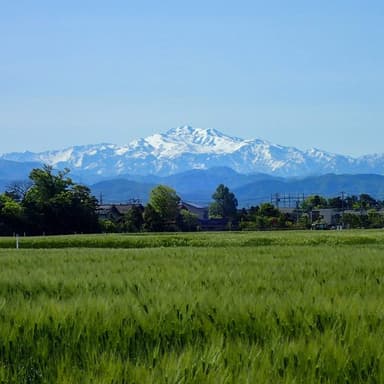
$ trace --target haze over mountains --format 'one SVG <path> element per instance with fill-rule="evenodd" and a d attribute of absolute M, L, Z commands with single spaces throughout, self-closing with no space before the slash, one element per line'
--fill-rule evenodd
<path fill-rule="evenodd" d="M 135 140 L 125 145 L 105 144 L 78 146 L 38 153 L 28 152 L 4 154 L 0 156 L 0 186 L 12 180 L 25 179 L 32 168 L 44 164 L 49 164 L 58 169 L 69 168 L 74 178 L 88 184 L 96 184 L 92 189 L 97 193 L 102 193 L 111 200 L 123 201 L 129 198 L 147 196 L 147 192 L 157 183 L 163 183 L 173 186 L 181 195 L 185 195 L 190 201 L 205 202 L 209 198 L 218 183 L 224 183 L 242 195 L 244 200 L 254 202 L 262 198 L 265 200 L 270 191 L 306 193 L 303 189 L 312 190 L 308 193 L 332 193 L 332 185 L 340 192 L 341 187 L 348 192 L 381 194 L 384 190 L 381 186 L 384 170 L 384 154 L 368 155 L 356 158 L 328 152 L 314 148 L 305 150 L 275 144 L 259 139 L 250 139 L 246 140 L 226 135 L 214 129 L 195 129 L 186 125 L 166 132 Z M 372 174 L 368 176 L 354 176 L 354 181 L 348 181 L 348 176 L 344 176 L 342 185 L 335 181 L 327 181 L 328 188 L 320 188 L 318 176 L 326 174 Z M 366 188 L 360 181 L 369 179 L 369 190 L 356 190 L 355 185 Z M 302 178 L 312 181 L 312 186 L 304 188 Z M 270 184 L 270 189 L 263 191 L 259 186 Z"/>

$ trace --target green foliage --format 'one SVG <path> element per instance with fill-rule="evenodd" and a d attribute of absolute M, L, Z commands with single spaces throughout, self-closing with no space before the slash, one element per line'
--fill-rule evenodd
<path fill-rule="evenodd" d="M 144 214 L 144 208 L 140 205 L 133 205 L 124 216 L 122 220 L 122 228 L 123 232 L 139 232 L 143 229 L 144 221 L 143 212 Z"/>
<path fill-rule="evenodd" d="M 384 226 L 384 215 L 376 210 L 377 209 L 369 209 L 367 212 L 368 220 L 370 229 L 371 228 L 383 228 Z"/>
<path fill-rule="evenodd" d="M 311 223 L 309 215 L 305 213 L 306 214 L 301 215 L 297 223 L 297 227 L 303 229 L 307 229 L 311 228 Z"/>
<path fill-rule="evenodd" d="M 237 210 L 238 202 L 234 194 L 224 185 L 220 184 L 212 196 L 214 202 L 211 203 L 209 207 L 209 216 L 213 218 L 222 218 L 237 219 Z"/>
<path fill-rule="evenodd" d="M 354 213 L 343 213 L 342 220 L 345 226 L 352 229 L 361 228 L 384 228 L 384 215 L 375 209 L 369 209 L 371 210 L 360 212 L 362 211 L 358 211 Z"/>
<path fill-rule="evenodd" d="M 251 207 L 248 212 L 241 212 L 240 215 L 241 220 L 240 225 L 240 229 L 245 230 L 262 230 L 281 229 L 285 228 L 292 227 L 293 224 L 289 221 L 286 215 L 273 205 L 269 203 L 263 203 L 258 207 Z"/>
<path fill-rule="evenodd" d="M 367 194 L 361 194 L 358 199 L 355 200 L 353 204 L 353 209 L 360 210 L 366 210 L 370 209 L 379 208 L 381 207 L 381 203 L 374 199 L 374 198 Z"/>
<path fill-rule="evenodd" d="M 308 211 L 313 209 L 317 209 L 328 208 L 328 201 L 324 197 L 317 195 L 311 195 L 306 198 L 302 203 L 302 208 L 304 211 Z"/>
<path fill-rule="evenodd" d="M 336 197 L 334 198 L 329 198 L 327 204 L 329 208 L 340 209 L 344 208 L 343 207 L 343 201 L 341 197 Z M 344 201 L 344 205 L 345 207 L 345 203 Z"/>
<path fill-rule="evenodd" d="M 5 194 L 0 194 L 0 235 L 12 235 L 10 234 L 21 232 L 23 228 L 24 222 L 24 210 L 20 203 L 13 200 L 9 195 Z"/>
<path fill-rule="evenodd" d="M 163 221 L 160 215 L 154 208 L 150 203 L 148 203 L 145 208 L 143 214 L 144 226 L 143 224 L 144 230 L 151 232 L 161 232 L 163 229 Z"/>
<path fill-rule="evenodd" d="M 176 224 L 179 212 L 180 197 L 177 195 L 175 190 L 167 186 L 163 185 L 159 185 L 151 191 L 149 199 L 149 204 L 158 215 L 162 223 L 164 229 L 171 226 Z"/>
<path fill-rule="evenodd" d="M 45 166 L 41 169 L 33 169 L 29 177 L 33 183 L 26 193 L 22 202 L 29 222 L 28 232 L 33 233 L 42 233 L 53 234 L 83 232 L 94 232 L 98 230 L 98 223 L 96 213 L 97 202 L 96 198 L 91 195 L 89 188 L 83 185 L 75 184 L 68 176 L 69 170 L 60 171 L 54 174 L 52 166 Z"/>
<path fill-rule="evenodd" d="M 180 212 L 181 219 L 180 228 L 184 231 L 196 231 L 199 225 L 199 221 L 197 215 L 185 209 L 181 209 Z"/>
<path fill-rule="evenodd" d="M 208 242 L 211 237 L 217 240 L 212 246 L 121 250 L 117 249 L 78 249 L 0 250 L 0 382 L 9 383 L 312 383 L 383 383 L 384 329 L 382 325 L 384 285 L 383 235 L 381 231 L 344 231 L 324 234 L 312 231 L 266 233 L 161 235 L 156 237 L 193 239 L 197 242 Z M 155 235 L 98 236 L 104 239 L 155 238 Z M 86 238 L 90 236 L 68 236 L 66 238 Z M 220 239 L 223 244 L 236 246 L 218 246 Z"/>
<path fill-rule="evenodd" d="M 0 197 L 0 207 L 1 211 L 0 214 L 5 217 L 21 217 L 23 213 L 23 209 L 21 205 L 5 194 L 1 194 Z"/>
<path fill-rule="evenodd" d="M 342 217 L 342 221 L 344 225 L 348 228 L 356 229 L 357 228 L 361 227 L 361 223 L 360 216 L 350 213 L 344 213 Z"/>
<path fill-rule="evenodd" d="M 116 233 L 117 231 L 117 224 L 112 221 L 107 219 L 105 220 L 100 220 L 99 223 L 99 227 L 102 233 Z"/>
<path fill-rule="evenodd" d="M 258 215 L 268 217 L 277 217 L 280 215 L 280 211 L 273 205 L 269 203 L 262 203 L 259 208 Z"/>

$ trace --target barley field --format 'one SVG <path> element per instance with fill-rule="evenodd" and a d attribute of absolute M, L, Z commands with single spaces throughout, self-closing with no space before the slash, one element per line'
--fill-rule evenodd
<path fill-rule="evenodd" d="M 0 238 L 0 383 L 295 383 L 384 383 L 384 231 L 297 232 L 136 235 L 114 235 L 20 238 L 20 249 L 14 249 L 14 238 Z"/>

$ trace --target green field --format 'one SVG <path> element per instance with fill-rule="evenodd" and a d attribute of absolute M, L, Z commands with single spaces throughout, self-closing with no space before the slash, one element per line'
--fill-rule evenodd
<path fill-rule="evenodd" d="M 20 238 L 20 250 L 13 249 L 16 239 L 0 238 L 0 383 L 290 383 L 384 383 L 384 231 L 309 232 L 281 232 L 139 235 L 114 235 Z"/>

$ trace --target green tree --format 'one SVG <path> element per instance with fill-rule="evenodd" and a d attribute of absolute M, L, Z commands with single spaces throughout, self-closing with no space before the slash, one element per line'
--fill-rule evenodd
<path fill-rule="evenodd" d="M 369 227 L 372 228 L 382 228 L 384 224 L 384 219 L 382 214 L 375 209 L 369 209 L 367 213 L 369 223 Z"/>
<path fill-rule="evenodd" d="M 339 197 L 335 197 L 333 198 L 329 198 L 328 200 L 328 204 L 329 208 L 340 209 L 341 209 L 346 206 L 346 202 L 341 199 L 343 198 Z"/>
<path fill-rule="evenodd" d="M 380 204 L 372 197 L 368 194 L 362 194 L 359 196 L 359 200 L 357 206 L 356 204 L 356 208 L 360 209 L 364 209 L 366 210 L 378 207 Z"/>
<path fill-rule="evenodd" d="M 351 195 L 353 196 L 347 196 L 345 199 L 345 203 L 344 208 L 347 209 L 354 209 L 354 207 L 357 201 L 358 201 L 358 197 L 355 195 Z"/>
<path fill-rule="evenodd" d="M 360 228 L 362 224 L 361 223 L 361 216 L 356 214 L 350 213 L 344 213 L 342 217 L 342 221 L 344 225 L 348 228 Z"/>
<path fill-rule="evenodd" d="M 100 220 L 99 225 L 100 229 L 102 233 L 113 233 L 117 232 L 117 228 L 116 223 L 108 219 L 104 220 Z"/>
<path fill-rule="evenodd" d="M 129 232 L 140 232 L 142 229 L 144 222 L 143 214 L 144 210 L 144 208 L 140 205 L 133 205 L 127 212 L 124 216 L 123 219 L 123 230 Z"/>
<path fill-rule="evenodd" d="M 162 220 L 159 214 L 153 207 L 149 202 L 145 207 L 144 209 L 143 216 L 143 220 L 144 222 L 143 227 L 145 231 L 154 232 L 159 232 L 164 230 L 164 228 Z"/>
<path fill-rule="evenodd" d="M 238 202 L 234 194 L 235 193 L 230 192 L 229 188 L 222 184 L 220 184 L 212 196 L 214 202 L 211 203 L 209 207 L 209 217 L 220 218 L 236 219 L 237 215 L 237 210 Z"/>
<path fill-rule="evenodd" d="M 5 194 L 0 194 L 0 234 L 5 235 L 11 235 L 14 233 L 19 233 L 23 232 L 24 226 L 24 210 L 20 203 L 12 199 L 9 195 Z"/>
<path fill-rule="evenodd" d="M 280 216 L 280 212 L 278 208 L 276 208 L 273 204 L 269 203 L 262 203 L 259 208 L 258 215 L 268 217 L 278 217 Z"/>
<path fill-rule="evenodd" d="M 55 174 L 51 166 L 45 166 L 41 169 L 33 169 L 30 174 L 32 185 L 26 193 L 22 201 L 29 224 L 29 232 L 36 233 L 58 234 L 87 232 L 86 233 L 94 232 L 98 230 L 98 222 L 96 213 L 97 201 L 95 197 L 91 195 L 89 187 L 75 183 L 68 176 L 69 170 L 60 171 Z"/>
<path fill-rule="evenodd" d="M 164 230 L 173 229 L 176 225 L 178 218 L 179 214 L 179 210 L 180 198 L 177 194 L 175 190 L 167 186 L 163 185 L 159 185 L 152 189 L 150 194 L 149 201 L 150 206 L 154 209 L 160 218 Z"/>
<path fill-rule="evenodd" d="M 311 195 L 306 198 L 302 203 L 302 208 L 304 211 L 308 211 L 314 209 L 318 209 L 327 208 L 328 204 L 327 199 L 321 196 L 317 195 Z"/>
<path fill-rule="evenodd" d="M 199 225 L 199 221 L 197 215 L 183 208 L 180 212 L 181 219 L 181 223 L 180 225 L 182 230 L 185 231 L 196 231 Z"/>

